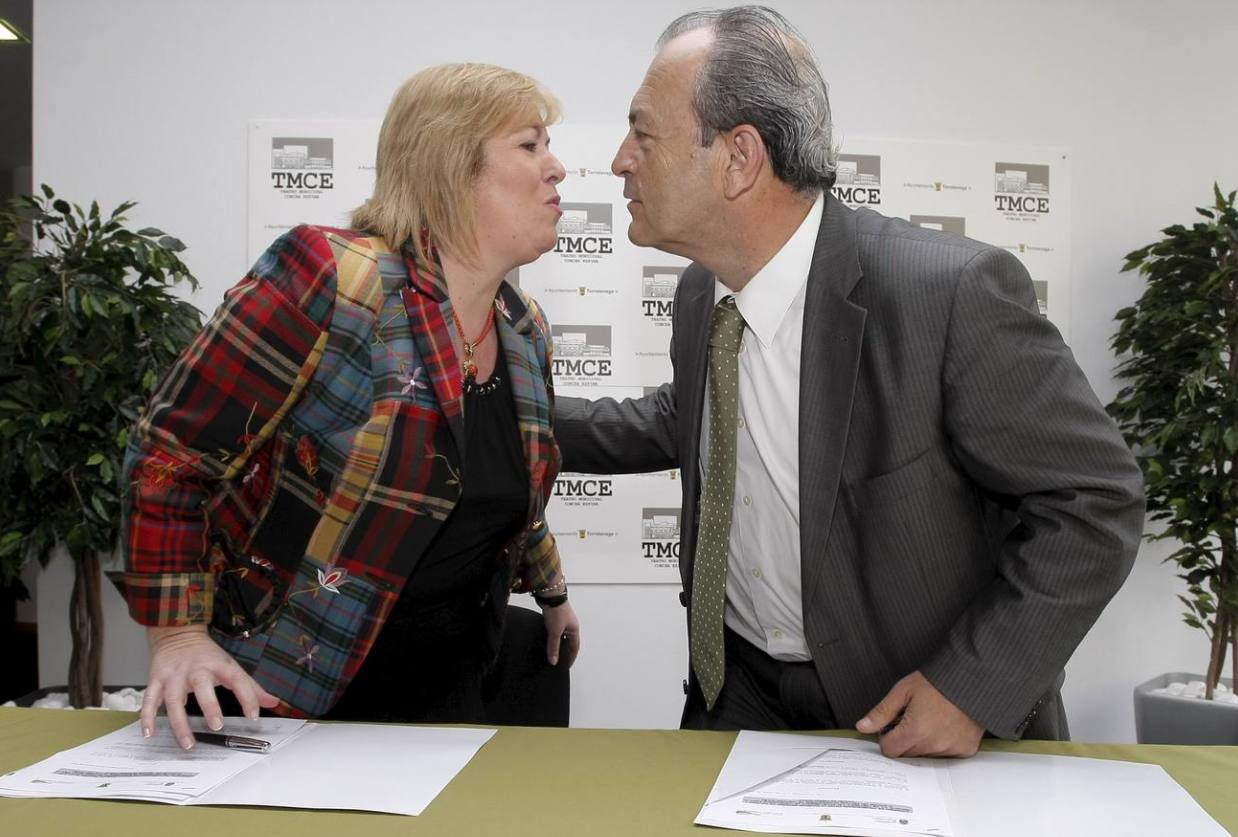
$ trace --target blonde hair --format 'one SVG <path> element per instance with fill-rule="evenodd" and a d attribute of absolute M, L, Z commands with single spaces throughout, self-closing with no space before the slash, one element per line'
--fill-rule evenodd
<path fill-rule="evenodd" d="M 351 227 L 380 235 L 395 249 L 411 242 L 420 263 L 429 266 L 428 245 L 432 245 L 465 260 L 475 258 L 477 246 L 476 213 L 472 185 L 483 164 L 483 141 L 510 124 L 548 125 L 558 119 L 560 110 L 557 100 L 535 80 L 520 73 L 492 65 L 467 63 L 438 65 L 419 72 L 400 85 L 389 106 L 379 135 L 374 192 L 370 199 L 352 213 Z"/>

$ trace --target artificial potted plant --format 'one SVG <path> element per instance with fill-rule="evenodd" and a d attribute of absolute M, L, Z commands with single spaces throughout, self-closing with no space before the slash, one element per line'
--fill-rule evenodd
<path fill-rule="evenodd" d="M 75 707 L 101 703 L 102 616 L 100 603 L 101 565 L 116 549 L 121 522 L 121 492 L 117 482 L 130 427 L 159 377 L 201 326 L 200 311 L 173 293 L 180 282 L 196 289 L 197 283 L 177 254 L 185 245 L 155 228 L 130 231 L 124 225 L 131 201 L 105 216 L 93 202 L 88 210 L 60 199 L 44 184 L 41 196 L 25 195 L 9 200 L 0 211 L 0 465 L 0 584 L 13 584 L 22 566 L 34 560 L 45 566 L 56 544 L 62 544 L 76 565 L 70 608 L 72 655 L 68 676 L 70 699 Z"/>
<path fill-rule="evenodd" d="M 1125 384 L 1108 408 L 1140 461 L 1145 480 L 1149 518 L 1162 526 L 1147 539 L 1173 541 L 1177 547 L 1165 560 L 1176 564 L 1187 591 L 1180 595 L 1186 624 L 1205 632 L 1210 639 L 1207 670 L 1202 675 L 1169 673 L 1136 688 L 1136 721 L 1141 743 L 1238 743 L 1238 707 L 1229 696 L 1238 677 L 1222 678 L 1227 657 L 1238 675 L 1238 214 L 1233 191 L 1226 196 L 1214 185 L 1215 206 L 1196 210 L 1204 219 L 1189 226 L 1179 224 L 1163 229 L 1164 238 L 1129 254 L 1123 270 L 1138 270 L 1147 283 L 1143 294 L 1135 304 L 1116 313 L 1119 328 L 1110 344 L 1122 358 L 1116 374 Z M 1204 681 L 1204 700 L 1192 701 L 1152 691 L 1183 679 Z"/>

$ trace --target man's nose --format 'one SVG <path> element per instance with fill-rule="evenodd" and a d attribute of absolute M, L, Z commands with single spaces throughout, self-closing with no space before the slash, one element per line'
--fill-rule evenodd
<path fill-rule="evenodd" d="M 632 152 L 634 140 L 630 131 L 619 147 L 615 156 L 612 162 L 611 171 L 617 176 L 623 177 L 632 173 L 633 165 L 633 156 Z"/>

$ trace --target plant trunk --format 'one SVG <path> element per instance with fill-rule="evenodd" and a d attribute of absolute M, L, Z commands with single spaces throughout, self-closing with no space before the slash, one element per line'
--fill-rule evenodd
<path fill-rule="evenodd" d="M 1231 625 L 1226 612 L 1218 607 L 1213 625 L 1210 660 L 1205 680 L 1205 699 L 1212 701 L 1215 687 L 1222 671 L 1229 637 L 1231 632 Z"/>
<path fill-rule="evenodd" d="M 101 661 L 103 637 L 103 621 L 101 609 L 101 588 L 100 555 L 93 551 L 74 559 L 75 579 L 70 604 L 70 622 L 72 634 L 72 650 L 68 680 L 70 702 L 76 708 L 102 705 Z"/>
<path fill-rule="evenodd" d="M 1238 619 L 1231 619 L 1230 629 L 1231 637 L 1231 692 L 1238 693 Z"/>

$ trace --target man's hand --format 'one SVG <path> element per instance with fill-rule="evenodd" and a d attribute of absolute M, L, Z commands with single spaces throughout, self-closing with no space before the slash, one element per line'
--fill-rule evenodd
<path fill-rule="evenodd" d="M 856 725 L 857 730 L 866 734 L 881 734 L 880 742 L 882 753 L 889 757 L 944 756 L 949 757 L 968 757 L 976 753 L 984 733 L 984 728 L 966 715 L 937 690 L 918 670 L 898 681 L 882 701 L 871 710 Z M 882 735 L 881 731 L 893 724 L 893 728 Z"/>
<path fill-rule="evenodd" d="M 547 635 L 547 659 L 552 666 L 557 665 L 561 655 L 570 669 L 579 651 L 580 645 L 580 623 L 569 601 L 553 608 L 541 608 Z"/>
<path fill-rule="evenodd" d="M 178 627 L 152 627 L 147 630 L 151 653 L 150 671 L 140 714 L 142 733 L 149 738 L 154 732 L 156 712 L 161 704 L 166 706 L 168 720 L 175 738 L 183 748 L 190 749 L 195 743 L 184 708 L 188 694 L 192 690 L 209 728 L 217 731 L 223 727 L 222 713 L 214 692 L 216 685 L 225 686 L 235 694 L 246 717 L 257 719 L 260 707 L 273 708 L 279 704 L 279 699 L 269 694 L 250 677 L 233 658 L 211 639 L 204 624 Z"/>

